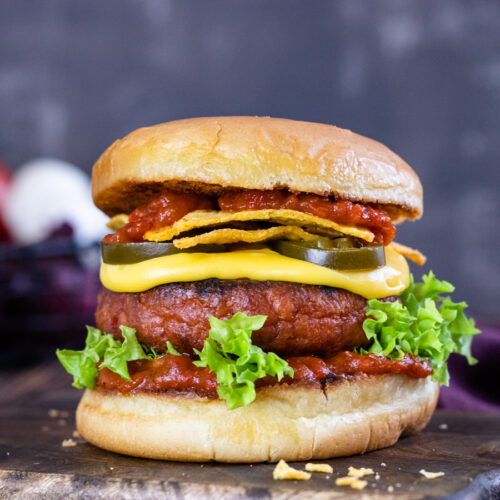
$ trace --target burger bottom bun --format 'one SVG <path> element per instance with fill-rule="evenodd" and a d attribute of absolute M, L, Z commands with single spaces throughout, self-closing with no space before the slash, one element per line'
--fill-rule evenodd
<path fill-rule="evenodd" d="M 256 400 L 252 404 L 233 410 L 227 410 L 223 400 L 191 396 L 144 393 L 129 395 L 99 390 L 86 390 L 77 409 L 77 427 L 83 437 L 96 446 L 115 452 L 139 457 L 180 461 L 259 462 L 263 461 L 323 459 L 356 454 L 393 445 L 401 435 L 407 435 L 421 430 L 428 422 L 436 405 L 439 389 L 430 379 L 415 379 L 402 375 L 387 374 L 383 375 L 360 375 L 348 380 L 329 383 L 323 389 L 319 384 L 305 385 L 277 385 L 259 389 Z"/>

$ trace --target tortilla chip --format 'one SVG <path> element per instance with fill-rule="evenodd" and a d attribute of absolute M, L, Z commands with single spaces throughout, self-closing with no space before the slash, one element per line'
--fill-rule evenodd
<path fill-rule="evenodd" d="M 129 216 L 126 214 L 118 214 L 111 218 L 106 225 L 109 228 L 116 231 L 117 230 L 121 229 L 127 224 L 129 220 Z"/>
<path fill-rule="evenodd" d="M 172 225 L 156 230 L 148 231 L 143 238 L 150 241 L 168 241 L 181 233 L 194 229 L 225 224 L 236 221 L 266 221 L 281 224 L 285 226 L 299 226 L 315 232 L 321 230 L 326 235 L 337 236 L 337 232 L 352 236 L 371 242 L 374 238 L 374 234 L 366 229 L 342 225 L 329 220 L 294 210 L 282 209 L 278 210 L 273 209 L 255 210 L 236 212 L 230 212 L 207 210 L 200 210 L 189 213 Z"/>
<path fill-rule="evenodd" d="M 392 249 L 396 252 L 412 261 L 418 265 L 424 265 L 427 259 L 425 255 L 418 250 L 398 243 L 394 241 L 387 246 Z"/>
<path fill-rule="evenodd" d="M 264 241 L 272 239 L 307 240 L 317 239 L 317 235 L 306 232 L 302 228 L 295 226 L 275 226 L 267 229 L 251 230 L 247 230 L 227 228 L 217 229 L 198 235 L 190 237 L 186 237 L 173 240 L 174 247 L 183 249 L 193 247 L 200 244 L 229 244 L 243 242 L 248 243 L 252 243 Z"/>

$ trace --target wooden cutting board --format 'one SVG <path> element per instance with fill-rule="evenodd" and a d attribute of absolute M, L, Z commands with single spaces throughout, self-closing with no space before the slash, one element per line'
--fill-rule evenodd
<path fill-rule="evenodd" d="M 332 465 L 334 472 L 330 475 L 315 473 L 309 481 L 273 481 L 272 476 L 273 464 L 238 465 L 173 463 L 125 457 L 100 450 L 73 436 L 74 426 L 74 409 L 81 392 L 68 388 L 68 379 L 56 365 L 0 379 L 0 499 L 76 498 L 116 498 L 147 499 L 165 498 L 186 499 L 197 498 L 306 499 L 354 498 L 375 499 L 409 499 L 438 498 L 470 499 L 475 498 L 500 499 L 500 415 L 438 411 L 427 428 L 419 434 L 402 440 L 394 447 L 353 457 L 323 461 Z M 348 466 L 373 468 L 379 475 L 367 477 L 368 485 L 362 492 L 335 485 L 335 478 L 346 475 Z M 444 478 L 426 479 L 419 473 L 420 469 L 445 473 Z M 62 441 L 72 438 L 76 446 L 62 447 Z M 304 469 L 304 463 L 295 463 L 295 468 Z"/>

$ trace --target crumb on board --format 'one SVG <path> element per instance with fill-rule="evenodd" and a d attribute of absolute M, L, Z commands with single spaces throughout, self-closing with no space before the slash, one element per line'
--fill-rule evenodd
<path fill-rule="evenodd" d="M 42 432 L 48 432 L 50 429 L 50 427 L 45 425 L 41 427 Z"/>
<path fill-rule="evenodd" d="M 72 437 L 76 439 L 81 438 L 81 436 L 79 432 L 77 431 L 79 430 L 74 430 L 72 434 Z"/>
<path fill-rule="evenodd" d="M 73 447 L 77 445 L 77 444 L 73 439 L 69 438 L 70 439 L 64 439 L 62 442 L 62 447 Z"/>
<path fill-rule="evenodd" d="M 64 410 L 50 409 L 48 411 L 49 418 L 68 418 L 70 415 L 69 411 Z"/>
<path fill-rule="evenodd" d="M 361 490 L 365 488 L 367 484 L 367 480 L 362 480 L 356 477 L 348 476 L 345 477 L 337 478 L 335 484 L 338 486 L 350 486 L 352 489 Z"/>
<path fill-rule="evenodd" d="M 375 480 L 377 480 L 377 482 L 380 478 L 380 474 L 377 472 L 375 475 Z"/>
<path fill-rule="evenodd" d="M 291 467 L 282 459 L 278 463 L 273 471 L 273 480 L 306 480 L 310 479 L 311 475 L 310 473 L 298 470 Z"/>
<path fill-rule="evenodd" d="M 448 425 L 446 423 L 442 423 L 444 424 L 441 424 L 438 426 L 440 430 L 446 430 L 448 429 Z"/>
<path fill-rule="evenodd" d="M 429 479 L 435 479 L 443 476 L 446 474 L 443 472 L 429 472 L 424 469 L 422 469 L 418 472 L 421 474 L 426 478 Z"/>
<path fill-rule="evenodd" d="M 380 465 L 383 467 L 386 467 L 386 463 L 383 462 L 382 461 Z"/>
<path fill-rule="evenodd" d="M 324 473 L 329 474 L 333 472 L 333 468 L 328 464 L 324 464 L 306 463 L 305 467 L 306 471 L 311 472 L 320 472 Z"/>
<path fill-rule="evenodd" d="M 391 485 L 390 484 L 387 488 L 387 490 L 390 494 L 391 493 L 394 491 L 394 487 Z"/>
<path fill-rule="evenodd" d="M 370 475 L 373 475 L 374 473 L 373 469 L 369 468 L 365 468 L 361 467 L 362 468 L 357 468 L 350 466 L 348 469 L 348 476 L 350 477 L 359 478 Z"/>

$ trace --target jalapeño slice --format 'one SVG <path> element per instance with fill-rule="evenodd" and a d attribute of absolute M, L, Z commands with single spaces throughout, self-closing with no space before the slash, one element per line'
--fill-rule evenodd
<path fill-rule="evenodd" d="M 317 240 L 307 241 L 300 241 L 278 240 L 271 243 L 271 248 L 275 251 L 285 256 L 309 262 L 329 268 L 340 270 L 352 270 L 373 269 L 381 267 L 386 264 L 384 246 L 348 247 L 349 243 L 345 241 L 337 242 L 338 246 L 334 248 L 333 244 L 330 248 L 324 248 L 329 245 L 326 241 L 318 242 Z"/>
<path fill-rule="evenodd" d="M 171 255 L 179 253 L 215 253 L 227 251 L 227 247 L 223 245 L 199 245 L 186 249 L 180 249 L 175 247 L 173 243 L 169 242 L 140 242 L 136 243 L 126 243 L 110 244 L 102 243 L 101 248 L 102 259 L 104 263 L 115 265 L 131 264 L 163 256 Z"/>

